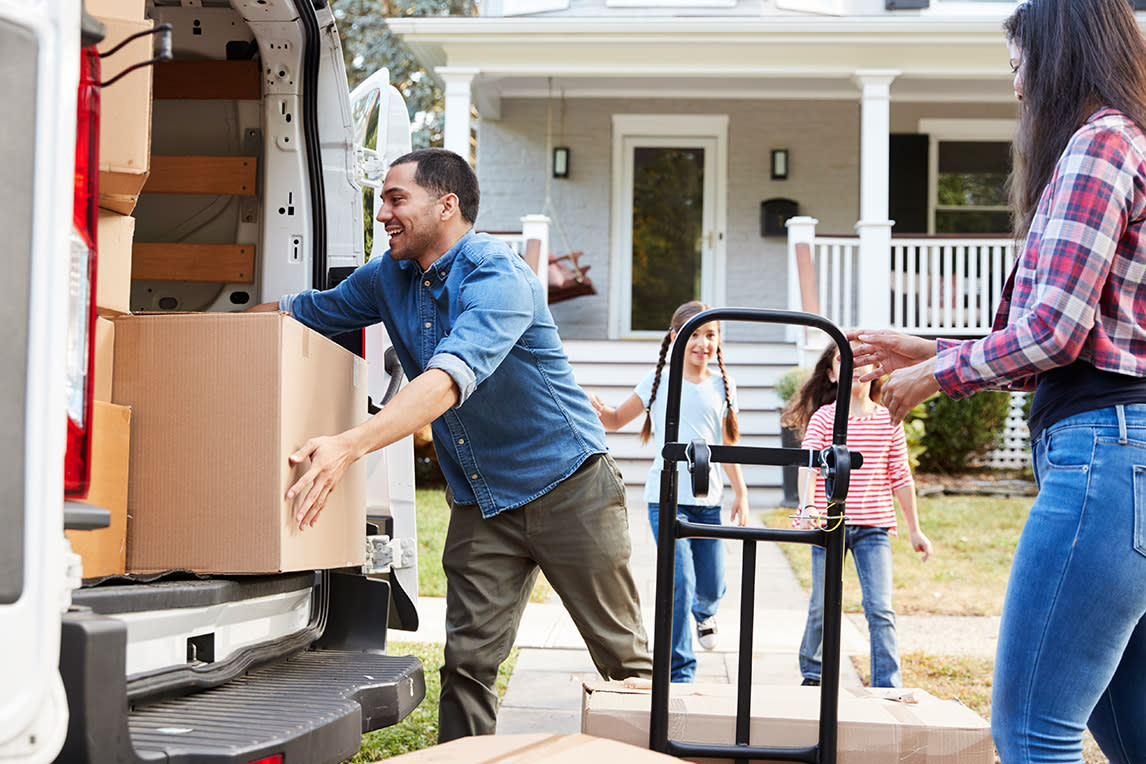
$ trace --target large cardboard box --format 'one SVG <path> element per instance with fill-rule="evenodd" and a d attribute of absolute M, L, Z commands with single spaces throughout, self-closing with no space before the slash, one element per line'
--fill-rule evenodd
<path fill-rule="evenodd" d="M 92 388 L 94 400 L 110 403 L 112 390 L 112 381 L 114 358 L 114 325 L 112 321 L 102 317 L 97 317 L 95 324 L 93 358 L 93 377 Z"/>
<path fill-rule="evenodd" d="M 287 458 L 313 436 L 337 434 L 365 420 L 367 379 L 365 361 L 281 313 L 124 315 L 116 320 L 113 401 L 133 407 L 132 470 L 129 495 L 128 570 L 135 574 L 182 568 L 204 573 L 255 574 L 361 565 L 364 561 L 365 497 L 364 463 L 360 460 L 346 472 L 314 526 L 300 532 L 285 491 L 303 474 L 309 462 L 291 468 Z"/>
<path fill-rule="evenodd" d="M 623 743 L 582 734 L 540 734 L 486 735 L 464 738 L 388 759 L 388 764 L 611 764 L 619 762 L 626 764 L 671 764 L 679 759 Z"/>
<path fill-rule="evenodd" d="M 99 206 L 126 215 L 132 212 L 149 172 L 152 104 L 152 67 L 139 68 L 101 90 L 99 165 Z M 154 38 L 149 35 L 132 41 L 114 54 L 101 61 L 101 80 L 106 82 L 133 65 L 153 59 Z M 129 36 L 152 28 L 153 21 L 110 17 L 100 18 L 106 28 L 106 37 L 99 47 L 100 52 L 109 51 Z"/>
<path fill-rule="evenodd" d="M 101 209 L 98 216 L 97 246 L 98 250 L 96 285 L 96 304 L 99 315 L 114 316 L 130 312 L 131 262 L 135 220 L 131 216 Z"/>
<path fill-rule="evenodd" d="M 125 563 L 131 409 L 96 400 L 92 407 L 91 474 L 89 491 L 85 503 L 108 510 L 111 516 L 109 527 L 86 531 L 65 531 L 73 550 L 81 556 L 84 579 L 125 573 Z"/>
<path fill-rule="evenodd" d="M 145 0 L 85 0 L 85 8 L 88 13 L 102 20 L 111 17 L 122 19 L 143 20 L 145 16 Z"/>
<path fill-rule="evenodd" d="M 841 688 L 839 704 L 838 764 L 994 764 L 994 749 L 988 723 L 956 700 L 940 700 L 922 690 Z M 763 746 L 794 747 L 814 745 L 818 738 L 820 690 L 814 687 L 753 686 L 750 744 Z M 669 738 L 678 741 L 732 745 L 735 738 L 736 687 L 731 685 L 699 684 L 674 684 L 670 693 Z M 651 698 L 649 690 L 630 687 L 621 682 L 586 682 L 583 691 L 582 732 L 647 747 Z"/>

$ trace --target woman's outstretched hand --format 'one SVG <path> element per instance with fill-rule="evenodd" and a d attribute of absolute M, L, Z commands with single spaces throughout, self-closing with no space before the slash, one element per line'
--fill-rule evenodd
<path fill-rule="evenodd" d="M 894 371 L 912 366 L 935 356 L 937 352 L 937 342 L 891 330 L 871 330 L 859 329 L 848 332 L 847 337 L 853 344 L 852 348 L 855 368 L 871 364 L 873 368 L 859 378 L 860 382 L 870 381 L 889 374 Z"/>

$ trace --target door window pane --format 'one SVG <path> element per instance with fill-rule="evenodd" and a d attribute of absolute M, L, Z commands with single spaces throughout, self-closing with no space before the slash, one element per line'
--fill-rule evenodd
<path fill-rule="evenodd" d="M 700 298 L 701 290 L 701 266 L 703 223 L 703 195 L 705 164 L 705 150 L 701 148 L 638 147 L 634 149 L 632 244 L 632 290 L 631 329 L 663 331 L 668 329 L 672 314 L 681 303 Z"/>

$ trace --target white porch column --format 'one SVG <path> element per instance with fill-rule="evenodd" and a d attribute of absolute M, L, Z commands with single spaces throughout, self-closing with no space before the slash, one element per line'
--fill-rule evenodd
<path fill-rule="evenodd" d="M 857 302 L 857 321 L 860 326 L 878 328 L 887 326 L 890 321 L 889 281 L 892 221 L 889 220 L 889 149 L 890 127 L 890 84 L 901 72 L 889 70 L 859 70 L 854 78 L 861 91 L 860 219 L 856 226 L 860 244 L 856 275 L 858 289 Z"/>
<path fill-rule="evenodd" d="M 526 252 L 529 252 L 531 241 L 536 240 L 538 244 L 537 250 L 538 254 L 535 269 L 542 286 L 543 294 L 548 294 L 549 233 L 550 218 L 541 214 L 531 214 L 521 217 L 522 231 L 522 237 L 525 243 Z"/>
<path fill-rule="evenodd" d="M 470 122 L 472 98 L 471 85 L 479 70 L 474 68 L 441 66 L 436 68 L 436 72 L 444 84 L 444 111 L 445 121 L 443 133 L 444 147 L 460 155 L 473 164 L 470 142 Z"/>

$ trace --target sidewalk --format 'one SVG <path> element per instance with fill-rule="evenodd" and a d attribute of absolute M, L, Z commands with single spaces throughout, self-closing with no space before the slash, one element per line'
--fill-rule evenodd
<path fill-rule="evenodd" d="M 499 712 L 498 733 L 575 733 L 580 731 L 581 682 L 599 679 L 578 631 L 562 605 L 557 601 L 527 605 L 517 637 L 518 659 Z M 800 685 L 801 680 L 797 657 L 806 615 L 807 598 L 778 544 L 760 541 L 757 550 L 753 676 L 754 684 Z M 921 650 L 937 655 L 968 654 L 993 656 L 998 630 L 998 618 L 899 616 L 897 620 L 900 653 Z M 736 678 L 741 588 L 741 542 L 725 542 L 727 593 L 719 610 L 720 644 L 714 651 L 697 650 L 697 682 L 730 683 Z M 630 501 L 630 528 L 633 546 L 632 565 L 638 584 L 651 649 L 656 550 L 643 503 Z M 862 682 L 851 664 L 850 655 L 868 655 L 867 628 L 862 614 L 846 614 L 842 621 L 841 686 L 860 686 Z M 395 639 L 424 642 L 444 642 L 444 598 L 420 598 L 421 627 L 417 632 L 394 634 Z"/>

